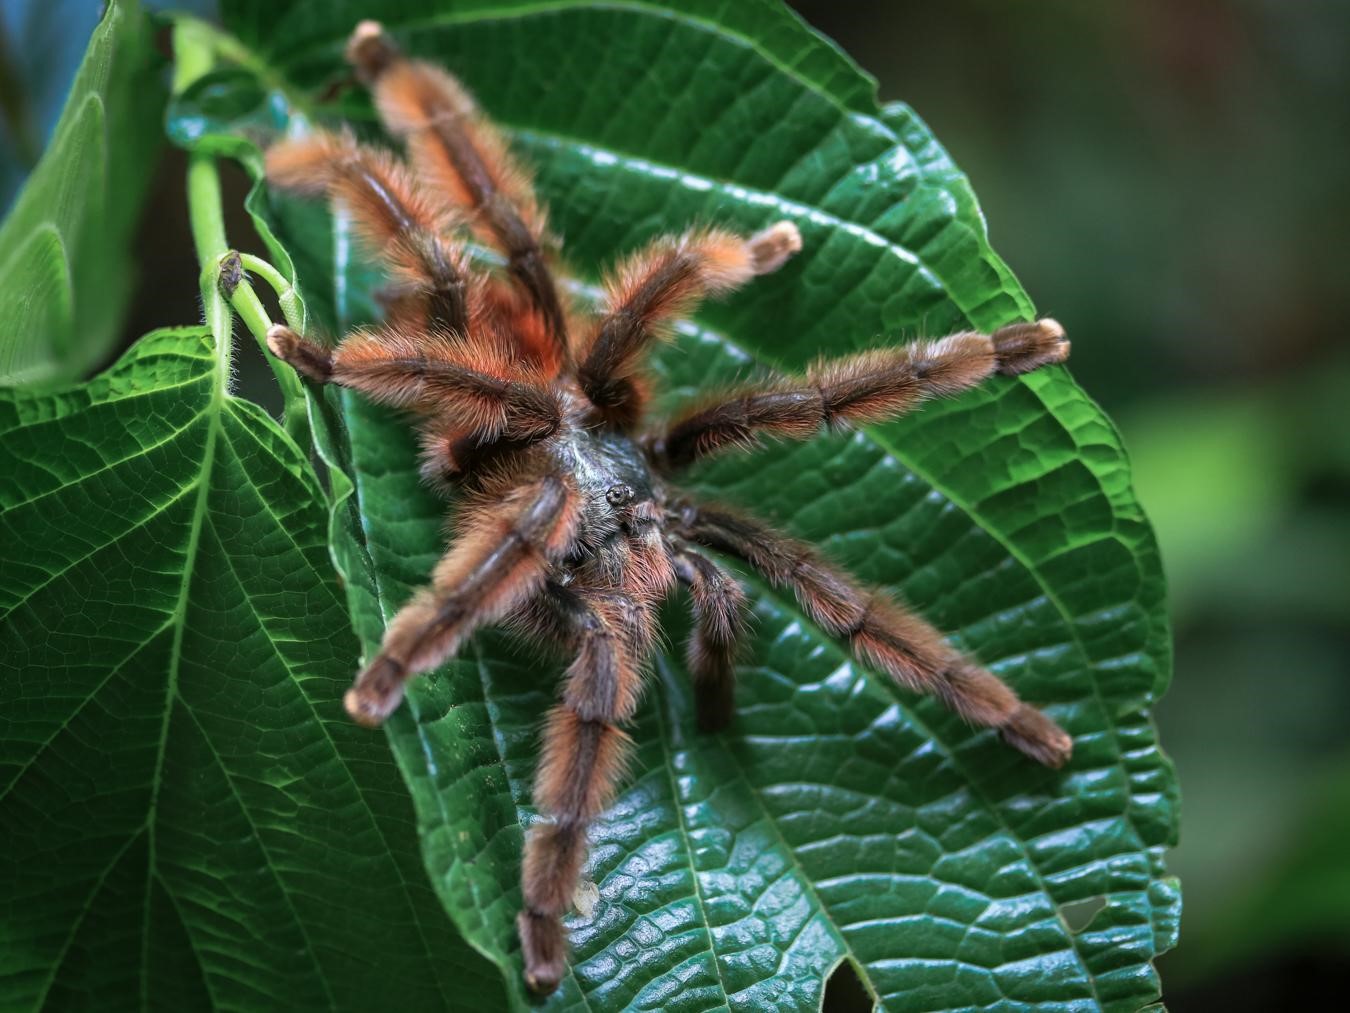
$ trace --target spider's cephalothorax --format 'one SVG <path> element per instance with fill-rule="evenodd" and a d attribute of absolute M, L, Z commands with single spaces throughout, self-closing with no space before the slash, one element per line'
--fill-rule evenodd
<path fill-rule="evenodd" d="M 711 227 L 656 241 L 621 264 L 608 279 L 605 312 L 593 320 L 572 309 L 556 287 L 547 259 L 543 213 L 505 145 L 455 80 L 436 67 L 403 58 L 376 23 L 365 22 L 352 35 L 347 56 L 373 95 L 384 125 L 407 144 L 412 169 L 343 135 L 320 134 L 275 145 L 266 158 L 272 184 L 337 200 L 392 271 L 385 324 L 355 332 L 331 349 L 277 325 L 269 334 L 270 350 L 314 381 L 338 383 L 415 414 L 428 480 L 457 484 L 464 493 L 453 543 L 424 587 L 390 621 L 380 651 L 359 674 L 344 703 L 355 721 L 376 726 L 399 705 L 407 678 L 441 664 L 484 623 L 506 621 L 528 638 L 564 647 L 572 659 L 546 726 L 534 797 L 546 820 L 528 834 L 523 866 L 523 909 L 518 921 L 527 981 L 536 991 L 552 991 L 565 971 L 566 939 L 563 923 L 585 858 L 587 825 L 607 806 L 629 744 L 621 728 L 637 708 L 645 662 L 656 638 L 657 607 L 678 583 L 688 587 L 696 624 L 687 651 L 701 728 L 720 729 L 731 717 L 735 655 L 744 624 L 744 592 L 706 549 L 739 561 L 794 594 L 811 620 L 849 644 L 862 660 L 914 691 L 933 694 L 973 724 L 995 728 L 1007 742 L 1043 764 L 1059 767 L 1071 756 L 1072 740 L 1058 726 L 885 591 L 863 587 L 813 549 L 742 513 L 688 496 L 671 483 L 680 470 L 703 456 L 752 446 L 763 436 L 804 440 L 823 428 L 891 419 L 931 396 L 956 394 L 995 373 L 1017 374 L 1066 359 L 1069 345 L 1053 320 L 1011 324 L 988 335 L 970 332 L 820 362 L 805 374 L 718 393 L 662 425 L 647 424 L 642 359 L 649 345 L 704 296 L 724 293 L 781 267 L 802 246 L 797 227 L 783 221 L 747 238 Z M 472 269 L 459 236 L 468 230 L 505 258 L 501 275 Z"/>

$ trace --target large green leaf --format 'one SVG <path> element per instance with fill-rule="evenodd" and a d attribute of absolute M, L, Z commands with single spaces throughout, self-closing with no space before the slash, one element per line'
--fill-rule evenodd
<path fill-rule="evenodd" d="M 1114 429 L 1061 368 L 990 386 L 900 423 L 704 468 L 698 487 L 755 508 L 818 542 L 865 578 L 894 586 L 1031 699 L 1047 705 L 1077 740 L 1068 770 L 1052 774 L 857 666 L 782 597 L 752 582 L 758 629 L 740 676 L 738 722 L 717 738 L 696 735 L 678 650 L 659 658 L 635 732 L 641 744 L 631 783 L 594 833 L 590 867 L 601 898 L 591 913 L 573 917 L 574 968 L 551 1007 L 816 1008 L 829 970 L 847 958 L 882 1007 L 920 1010 L 1016 1004 L 1136 1010 L 1159 994 L 1150 959 L 1174 943 L 1180 898 L 1161 861 L 1177 830 L 1175 778 L 1158 748 L 1149 710 L 1170 675 L 1159 559 Z M 379 16 L 412 51 L 443 61 L 463 76 L 533 164 L 573 265 L 582 277 L 656 233 L 707 218 L 749 229 L 786 215 L 801 226 L 807 248 L 788 269 L 699 318 L 660 360 L 669 387 L 678 393 L 733 375 L 972 324 L 986 329 L 1032 312 L 1029 300 L 991 249 L 968 183 L 905 106 L 876 107 L 868 79 L 775 3 L 390 2 L 257 4 L 237 0 L 224 8 L 258 92 L 281 87 L 284 100 L 322 117 L 305 97 L 339 76 L 342 40 L 358 17 Z M 443 901 L 467 939 L 501 966 L 515 1002 L 523 1002 L 512 921 L 538 719 L 555 693 L 557 666 L 519 655 L 502 638 L 483 636 L 443 671 L 418 683 L 387 732 L 418 809 L 425 861 Z M 335 505 L 334 547 L 366 650 L 442 549 L 442 506 L 417 483 L 412 442 L 398 418 L 342 397 L 345 431 L 329 431 L 322 445 L 345 461 L 356 495 Z M 348 230 L 278 202 L 262 224 L 279 226 L 317 316 L 336 330 L 369 315 L 370 270 L 354 259 Z"/>
<path fill-rule="evenodd" d="M 52 140 L 0 228 L 0 385 L 71 378 L 88 371 L 112 351 L 132 279 L 134 259 L 127 255 L 142 198 L 153 175 L 154 157 L 161 139 L 162 94 L 147 24 L 136 0 L 111 0 L 91 40 Z"/>
<path fill-rule="evenodd" d="M 46 393 L 0 392 L 0 786 L 5 845 L 0 851 L 0 1008 L 378 1009 L 396 980 L 401 1008 L 445 1009 L 468 987 L 486 1011 L 500 1007 L 500 984 L 461 943 L 420 868 L 411 807 L 383 742 L 353 728 L 337 703 L 357 647 L 328 558 L 321 490 L 303 455 L 259 409 L 226 393 L 227 363 L 200 328 L 152 333 L 107 372 L 86 384 Z"/>

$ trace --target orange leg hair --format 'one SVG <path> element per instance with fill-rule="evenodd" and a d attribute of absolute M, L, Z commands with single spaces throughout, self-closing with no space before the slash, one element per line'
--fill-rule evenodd
<path fill-rule="evenodd" d="M 972 724 L 996 728 L 1006 742 L 1048 767 L 1061 767 L 1071 756 L 1072 740 L 1055 722 L 1034 707 L 1022 702 L 1007 684 L 947 644 L 935 628 L 879 590 L 862 588 L 808 545 L 784 535 L 768 525 L 727 508 L 684 501 L 674 507 L 672 518 L 678 534 L 715 550 L 726 552 L 745 560 L 775 586 L 790 588 L 807 614 L 829 633 L 848 640 L 856 655 L 884 671 L 909 690 L 934 695 Z"/>
<path fill-rule="evenodd" d="M 549 584 L 537 598 L 516 611 L 514 625 L 543 639 L 562 642 L 575 656 L 565 675 L 562 702 L 550 712 L 544 731 L 543 751 L 534 786 L 534 802 L 552 822 L 537 824 L 527 835 L 522 874 L 523 908 L 517 920 L 523 951 L 527 984 L 536 991 L 549 992 L 557 987 L 565 968 L 567 941 L 561 918 L 570 907 L 587 851 L 586 831 L 591 821 L 608 805 L 628 755 L 629 739 L 618 726 L 633 716 L 643 687 L 639 664 L 650 648 L 655 619 L 651 605 L 624 591 Z"/>
<path fill-rule="evenodd" d="M 586 397 L 615 425 L 630 426 L 639 418 L 645 400 L 640 382 L 634 376 L 650 343 L 666 335 L 675 320 L 690 313 L 704 296 L 725 294 L 743 285 L 753 277 L 778 270 L 801 246 L 800 234 L 793 224 L 784 220 L 747 239 L 727 231 L 715 229 L 693 230 L 678 238 L 662 237 L 621 263 L 605 280 L 608 311 L 597 323 L 583 349 L 577 374 Z"/>
<path fill-rule="evenodd" d="M 462 249 L 445 238 L 457 224 L 449 209 L 433 203 L 426 190 L 417 188 L 406 169 L 386 153 L 358 145 L 352 135 L 320 132 L 309 137 L 275 144 L 266 153 L 267 180 L 278 187 L 309 195 L 324 194 L 348 209 L 358 232 L 368 247 L 388 261 L 398 282 L 399 301 L 405 312 L 415 308 L 424 326 L 465 337 L 468 327 L 471 297 L 466 260 Z"/>
<path fill-rule="evenodd" d="M 474 628 L 502 617 L 538 592 L 550 567 L 570 548 L 577 524 L 578 506 L 576 494 L 562 478 L 548 475 L 498 495 L 485 495 L 466 509 L 458 538 L 434 570 L 431 585 L 415 594 L 389 622 L 380 651 L 359 675 L 343 701 L 350 716 L 361 724 L 377 726 L 400 704 L 408 677 L 435 667 L 454 653 Z"/>
<path fill-rule="evenodd" d="M 503 138 L 481 115 L 470 95 L 454 77 L 434 65 L 405 58 L 376 21 L 360 23 L 347 46 L 347 57 L 361 79 L 371 88 L 378 112 L 390 134 L 406 139 L 414 168 L 420 179 L 470 213 L 479 234 L 507 258 L 509 271 L 532 302 L 553 338 L 558 363 L 570 362 L 564 308 L 542 250 L 546 222 L 525 173 L 515 163 Z"/>
<path fill-rule="evenodd" d="M 414 409 L 436 418 L 427 433 L 428 447 L 434 446 L 436 436 L 452 429 L 456 439 L 468 436 L 480 444 L 503 438 L 525 443 L 553 434 L 560 422 L 562 409 L 555 393 L 535 374 L 516 365 L 505 352 L 496 356 L 481 340 L 475 344 L 439 335 L 415 335 L 387 328 L 352 333 L 335 350 L 303 338 L 284 325 L 272 325 L 267 336 L 269 350 L 305 375 L 319 382 L 331 382 L 360 391 L 375 402 Z"/>
<path fill-rule="evenodd" d="M 806 440 L 825 426 L 882 421 L 906 413 L 930 397 L 952 395 L 973 387 L 995 373 L 1014 375 L 1066 360 L 1070 347 L 1058 322 L 1047 320 L 1004 326 L 990 335 L 967 331 L 931 341 L 918 341 L 902 347 L 863 352 L 849 357 L 824 361 L 809 369 L 805 379 L 755 385 L 719 395 L 680 416 L 651 444 L 656 460 L 669 468 L 679 468 L 721 449 L 753 446 L 761 435 Z"/>
<path fill-rule="evenodd" d="M 694 684 L 697 719 L 701 731 L 718 732 L 729 723 L 734 709 L 735 655 L 745 627 L 745 594 L 735 579 L 710 559 L 691 549 L 682 549 L 675 555 L 675 568 L 680 582 L 688 587 L 691 593 L 695 625 L 687 646 L 686 659 Z"/>

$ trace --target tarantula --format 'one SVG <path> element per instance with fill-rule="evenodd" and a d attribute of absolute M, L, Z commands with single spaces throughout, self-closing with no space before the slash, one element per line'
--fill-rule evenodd
<path fill-rule="evenodd" d="M 518 927 L 528 986 L 544 994 L 558 987 L 568 946 L 562 921 L 580 877 L 589 823 L 608 805 L 630 742 L 620 726 L 635 713 L 657 631 L 657 605 L 680 583 L 690 590 L 695 625 L 687 653 L 701 729 L 721 729 L 731 718 L 737 645 L 745 626 L 745 593 L 705 548 L 738 560 L 794 594 L 807 615 L 866 662 L 915 692 L 932 693 L 971 723 L 996 728 L 1006 741 L 1040 763 L 1058 768 L 1071 756 L 1071 737 L 892 596 L 860 585 L 812 548 L 739 511 L 693 498 L 671 478 L 700 457 L 754 446 L 762 436 L 804 440 L 822 429 L 891 419 L 931 396 L 957 394 L 995 373 L 1014 375 L 1066 360 L 1069 345 L 1053 320 L 1008 325 L 989 335 L 971 332 L 820 362 L 802 376 L 717 393 L 663 425 L 647 425 L 643 353 L 704 296 L 724 294 L 780 267 L 802 246 L 796 226 L 781 221 L 747 238 L 713 227 L 658 239 L 610 272 L 605 312 L 594 320 L 569 307 L 550 272 L 543 211 L 503 141 L 456 80 L 436 67 L 404 57 L 376 22 L 363 22 L 348 42 L 347 55 L 390 133 L 406 142 L 412 168 L 343 134 L 318 134 L 273 145 L 265 162 L 272 185 L 336 200 L 394 275 L 383 325 L 355 331 L 332 349 L 277 325 L 267 335 L 271 351 L 313 381 L 342 385 L 415 414 L 426 479 L 462 489 L 456 536 L 430 580 L 389 622 L 380 651 L 359 674 L 343 702 L 352 719 L 376 727 L 400 704 L 408 678 L 442 664 L 480 625 L 503 620 L 531 639 L 562 646 L 574 657 L 564 676 L 561 700 L 548 716 L 533 799 L 548 818 L 526 837 Z M 467 231 L 505 258 L 505 277 L 473 268 L 461 237 Z"/>

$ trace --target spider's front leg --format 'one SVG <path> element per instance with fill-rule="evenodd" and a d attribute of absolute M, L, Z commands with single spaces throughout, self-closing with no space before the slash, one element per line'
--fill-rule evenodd
<path fill-rule="evenodd" d="M 406 169 L 386 153 L 358 145 L 350 135 L 319 132 L 309 137 L 278 142 L 266 152 L 266 174 L 271 185 L 309 196 L 325 195 L 350 211 L 354 225 L 367 246 L 390 265 L 399 281 L 400 305 L 421 329 L 430 328 L 463 336 L 467 335 L 473 291 L 472 280 L 462 248 L 445 237 L 456 225 L 452 216 L 418 188 Z"/>
<path fill-rule="evenodd" d="M 570 907 L 586 854 L 586 832 L 590 823 L 609 803 L 628 754 L 629 739 L 617 725 L 633 716 L 641 691 L 640 660 L 649 648 L 655 619 L 651 605 L 623 591 L 567 588 L 552 583 L 513 618 L 528 631 L 563 643 L 576 654 L 565 676 L 562 702 L 550 712 L 543 736 L 543 752 L 535 781 L 534 802 L 553 821 L 532 827 L 527 837 L 522 874 L 524 907 L 517 919 L 528 986 L 536 992 L 548 993 L 557 988 L 565 969 L 567 940 L 561 918 Z"/>
<path fill-rule="evenodd" d="M 470 213 L 479 235 L 506 255 L 509 271 L 545 322 L 560 362 L 570 361 L 563 305 L 542 250 L 546 221 L 526 175 L 515 163 L 503 138 L 481 114 L 471 96 L 456 79 L 435 65 L 406 58 L 377 22 L 365 21 L 359 24 L 347 44 L 347 59 L 371 90 L 380 117 L 391 134 L 406 139 L 416 173 L 430 186 Z"/>
<path fill-rule="evenodd" d="M 749 386 L 714 397 L 675 420 L 651 445 L 654 461 L 667 469 L 678 469 L 721 449 L 751 446 L 763 435 L 805 440 L 827 426 L 885 421 L 906 413 L 928 398 L 953 395 L 975 386 L 995 373 L 1016 375 L 1068 359 L 1069 345 L 1058 322 L 1047 319 L 1008 325 L 988 335 L 969 331 L 930 341 L 918 341 L 898 348 L 873 350 L 816 364 L 803 379 L 792 378 Z"/>
<path fill-rule="evenodd" d="M 608 309 L 586 341 L 577 372 L 584 393 L 611 423 L 625 429 L 639 419 L 645 398 L 636 374 L 650 344 L 668 332 L 675 319 L 692 312 L 701 298 L 729 293 L 754 277 L 776 271 L 801 248 L 801 237 L 795 225 L 784 220 L 748 238 L 718 229 L 694 230 L 678 238 L 662 237 L 624 261 L 605 280 Z"/>
<path fill-rule="evenodd" d="M 1070 759 L 1073 741 L 1052 719 L 1020 699 L 1009 686 L 946 643 L 939 631 L 881 591 L 862 588 L 847 575 L 824 560 L 813 547 L 788 537 L 762 522 L 726 508 L 687 500 L 673 504 L 672 528 L 681 536 L 745 560 L 775 586 L 790 588 L 807 614 L 829 633 L 847 639 L 855 653 L 913 691 L 932 694 L 971 723 L 997 729 L 1005 741 L 1042 764 L 1058 768 Z"/>
<path fill-rule="evenodd" d="M 407 678 L 435 667 L 451 655 L 476 627 L 501 617 L 538 592 L 551 565 L 569 550 L 577 525 L 578 505 L 576 493 L 559 476 L 547 475 L 466 507 L 457 540 L 435 568 L 431 584 L 417 593 L 389 622 L 379 654 L 362 670 L 343 702 L 352 719 L 366 726 L 378 726 L 400 703 Z"/>

